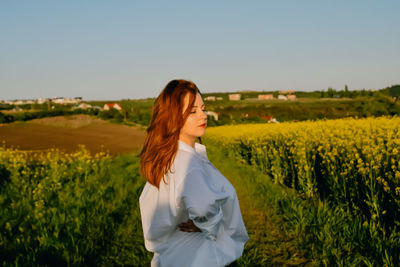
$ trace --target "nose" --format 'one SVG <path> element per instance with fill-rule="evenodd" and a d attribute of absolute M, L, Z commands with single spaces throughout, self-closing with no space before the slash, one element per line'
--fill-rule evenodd
<path fill-rule="evenodd" d="M 207 113 L 208 112 L 204 111 L 201 113 L 202 117 L 202 118 L 207 119 Z"/>

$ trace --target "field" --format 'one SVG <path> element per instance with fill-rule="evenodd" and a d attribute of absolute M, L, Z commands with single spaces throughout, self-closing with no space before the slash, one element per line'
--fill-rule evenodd
<path fill-rule="evenodd" d="M 372 117 L 400 115 L 400 103 L 396 97 L 397 93 L 390 93 L 390 88 L 377 91 L 332 91 L 328 93 L 322 91 L 312 92 L 295 92 L 297 99 L 288 101 L 276 99 L 279 92 L 268 92 L 274 94 L 274 100 L 258 100 L 258 95 L 269 93 L 260 91 L 246 92 L 241 92 L 243 100 L 234 101 L 228 100 L 228 93 L 203 93 L 207 111 L 218 113 L 218 119 L 210 115 L 208 119 L 208 126 L 214 126 L 252 123 L 264 123 L 273 117 L 279 122 L 345 118 L 350 117 Z M 121 112 L 114 109 L 108 110 L 100 110 L 96 108 L 81 109 L 71 104 L 67 105 L 53 103 L 17 105 L 24 111 L 13 112 L 14 105 L 10 105 L 0 110 L 0 123 L 10 123 L 16 121 L 26 121 L 38 118 L 78 114 L 86 114 L 117 123 L 123 123 L 129 125 L 149 125 L 154 98 L 136 100 L 124 99 L 116 101 L 122 108 Z M 111 101 L 88 101 L 87 104 L 100 107 Z M 206 99 L 210 96 L 216 96 L 223 99 L 214 101 Z M 400 86 L 395 86 L 396 90 L 400 91 Z"/>
<path fill-rule="evenodd" d="M 55 149 L 42 153 L 35 152 L 34 157 L 27 151 L 0 148 L 0 261 L 2 266 L 112 266 L 121 265 L 140 266 L 150 260 L 150 254 L 144 250 L 138 203 L 138 198 L 144 183 L 138 173 L 138 161 L 136 156 L 127 154 L 114 157 L 101 152 L 92 156 L 87 150 L 81 148 L 73 153 L 62 153 Z"/>
<path fill-rule="evenodd" d="M 27 122 L 0 125 L 0 139 L 6 144 L 0 147 L 0 264 L 22 266 L 30 265 L 59 266 L 124 265 L 138 266 L 145 262 L 149 262 L 151 255 L 144 249 L 137 203 L 144 181 L 139 175 L 137 153 L 142 144 L 145 135 L 142 128 L 115 124 L 85 115 L 37 119 Z"/>
<path fill-rule="evenodd" d="M 83 144 L 91 153 L 95 153 L 108 150 L 112 156 L 123 153 L 128 153 L 139 149 L 144 141 L 145 133 L 142 127 L 131 127 L 124 125 L 111 123 L 89 115 L 75 115 L 69 116 L 50 117 L 40 119 L 36 119 L 26 122 L 17 122 L 10 124 L 0 124 L 0 141 L 5 141 L 6 147 L 14 147 L 23 150 L 42 150 L 54 147 L 66 152 L 71 152 L 77 149 L 79 144 Z"/>
<path fill-rule="evenodd" d="M 399 265 L 400 215 L 400 165 L 399 137 L 400 117 L 380 117 L 380 118 L 327 120 L 314 122 L 284 123 L 277 125 L 260 124 L 255 125 L 226 126 L 209 129 L 207 133 L 208 140 L 227 151 L 227 155 L 255 168 L 266 174 L 269 180 L 275 183 L 295 190 L 299 197 L 327 205 L 333 213 L 318 220 L 329 224 L 313 238 L 321 241 L 321 246 L 328 249 L 321 252 L 334 258 L 330 265 L 346 259 L 347 264 L 364 263 L 377 263 L 385 265 Z M 346 246 L 332 248 L 332 242 L 342 243 Z M 293 210 L 292 215 L 288 214 L 288 218 L 297 219 Z M 357 243 L 356 247 L 349 247 L 350 243 Z M 340 212 L 340 222 L 334 222 L 338 217 Z M 336 223 L 343 225 L 331 228 Z M 335 241 L 331 238 L 336 235 Z"/>
<path fill-rule="evenodd" d="M 210 127 L 203 139 L 211 161 L 230 181 L 237 191 L 242 213 L 250 238 L 238 263 L 243 266 L 396 266 L 399 262 L 400 247 L 399 220 L 400 208 L 399 198 L 400 190 L 399 171 L 400 119 L 396 117 L 364 118 L 275 124 L 257 124 Z M 14 123 L 0 126 L 0 138 L 8 143 L 0 149 L 0 264 L 5 265 L 59 265 L 63 266 L 112 265 L 148 266 L 152 255 L 145 250 L 137 201 L 145 182 L 140 176 L 137 152 L 144 137 L 143 129 L 114 124 L 83 115 L 32 120 L 28 123 Z M 101 144 L 110 149 L 110 155 L 101 151 Z M 11 145 L 19 145 L 19 150 L 11 149 Z M 77 145 L 84 144 L 89 151 Z"/>

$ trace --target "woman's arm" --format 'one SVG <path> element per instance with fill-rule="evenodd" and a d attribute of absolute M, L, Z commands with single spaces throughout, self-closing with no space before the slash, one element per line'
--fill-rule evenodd
<path fill-rule="evenodd" d="M 216 190 L 211 182 L 212 177 L 206 177 L 205 172 L 201 169 L 197 168 L 188 172 L 181 186 L 182 197 L 189 214 L 189 219 L 193 221 L 193 224 L 202 231 L 209 240 L 216 240 L 217 236 L 216 237 L 222 218 L 222 212 L 221 205 L 226 201 L 229 196 L 227 193 Z"/>

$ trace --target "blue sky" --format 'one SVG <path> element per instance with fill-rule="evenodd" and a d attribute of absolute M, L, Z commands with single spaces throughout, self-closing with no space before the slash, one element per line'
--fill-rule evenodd
<path fill-rule="evenodd" d="M 95 100 L 156 97 L 170 79 L 181 78 L 195 82 L 202 92 L 215 92 L 249 90 L 286 90 L 311 91 L 329 88 L 343 89 L 345 84 L 351 89 L 380 89 L 400 82 L 400 1 L 373 1 L 363 0 L 341 1 L 287 1 L 221 1 L 71 1 L 38 0 L 34 1 L 0 1 L 0 99 L 12 99 L 66 96 L 73 97 L 80 96 L 87 100 Z"/>

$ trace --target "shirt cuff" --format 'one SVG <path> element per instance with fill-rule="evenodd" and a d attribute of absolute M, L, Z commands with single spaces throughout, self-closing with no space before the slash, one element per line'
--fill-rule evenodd
<path fill-rule="evenodd" d="M 214 241 L 217 239 L 217 235 L 222 219 L 223 215 L 221 207 L 219 207 L 219 212 L 210 218 L 207 218 L 206 216 L 190 218 L 193 222 L 205 235 L 207 239 Z"/>

